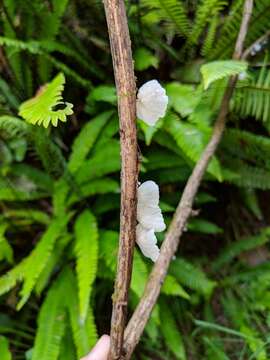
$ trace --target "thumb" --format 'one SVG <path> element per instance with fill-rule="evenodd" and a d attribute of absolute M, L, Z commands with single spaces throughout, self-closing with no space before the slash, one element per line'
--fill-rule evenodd
<path fill-rule="evenodd" d="M 85 357 L 80 360 L 107 360 L 109 352 L 110 342 L 110 337 L 107 335 L 103 335 L 99 340 L 95 346 L 89 354 Z"/>

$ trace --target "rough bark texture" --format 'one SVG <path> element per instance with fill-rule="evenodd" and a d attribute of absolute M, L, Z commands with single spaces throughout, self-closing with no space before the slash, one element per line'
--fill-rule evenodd
<path fill-rule="evenodd" d="M 150 315 L 159 295 L 161 287 L 167 273 L 170 262 L 176 251 L 178 246 L 187 221 L 192 211 L 193 202 L 204 174 L 211 159 L 222 137 L 225 127 L 229 104 L 237 79 L 236 77 L 231 77 L 229 81 L 222 100 L 220 111 L 213 130 L 212 136 L 201 157 L 194 169 L 186 185 L 180 201 L 168 230 L 162 246 L 160 255 L 153 268 L 141 299 L 127 326 L 125 333 L 124 349 L 126 354 L 125 359 L 130 359 L 134 349 L 139 341 Z M 235 59 L 240 59 L 243 52 L 243 47 L 253 6 L 253 0 L 246 0 L 244 6 L 243 16 L 240 30 L 238 36 L 233 57 Z"/>
<path fill-rule="evenodd" d="M 120 0 L 105 0 L 104 5 L 109 33 L 114 72 L 118 98 L 118 107 L 120 126 L 121 158 L 121 201 L 120 224 L 120 232 L 117 273 L 115 284 L 115 291 L 113 297 L 113 309 L 111 323 L 111 338 L 110 359 L 121 359 L 122 351 L 124 328 L 125 329 L 129 286 L 131 278 L 133 254 L 136 232 L 137 175 L 138 171 L 137 145 L 136 124 L 136 88 L 130 39 L 125 8 L 124 1 Z"/>

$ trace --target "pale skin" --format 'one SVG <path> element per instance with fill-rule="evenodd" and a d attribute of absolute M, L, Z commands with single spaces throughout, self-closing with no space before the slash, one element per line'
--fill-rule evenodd
<path fill-rule="evenodd" d="M 103 335 L 99 340 L 95 346 L 88 355 L 82 358 L 81 360 L 107 360 L 108 358 L 109 351 L 110 345 L 110 337 L 107 335 Z"/>

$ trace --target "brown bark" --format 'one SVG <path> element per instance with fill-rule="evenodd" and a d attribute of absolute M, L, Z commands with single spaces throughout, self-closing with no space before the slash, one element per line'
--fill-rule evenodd
<path fill-rule="evenodd" d="M 232 77 L 229 81 L 223 97 L 220 110 L 213 131 L 211 138 L 202 155 L 195 167 L 186 185 L 180 201 L 161 248 L 161 253 L 153 268 L 145 288 L 144 293 L 127 326 L 125 333 L 124 349 L 126 354 L 125 359 L 130 359 L 134 349 L 139 341 L 152 310 L 157 300 L 171 260 L 178 246 L 187 221 L 192 211 L 193 202 L 204 174 L 211 159 L 222 137 L 225 128 L 226 118 L 229 108 L 229 104 L 237 79 L 236 77 Z M 246 0 L 244 6 L 242 22 L 235 47 L 233 58 L 240 59 L 243 51 L 243 47 L 253 6 L 253 0 Z"/>
<path fill-rule="evenodd" d="M 113 297 L 113 309 L 111 321 L 111 335 L 110 359 L 121 359 L 122 351 L 124 328 L 125 329 L 129 286 L 131 278 L 133 254 L 136 232 L 136 213 L 137 191 L 138 164 L 137 149 L 136 120 L 136 88 L 130 39 L 125 8 L 124 0 L 104 0 L 104 5 L 109 33 L 114 72 L 118 98 L 118 108 L 120 127 L 121 157 L 121 200 L 120 223 L 120 231 L 117 272 L 115 284 L 115 289 Z"/>

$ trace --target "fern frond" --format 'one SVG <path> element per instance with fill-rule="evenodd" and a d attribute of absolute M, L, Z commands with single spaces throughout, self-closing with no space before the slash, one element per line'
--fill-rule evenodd
<path fill-rule="evenodd" d="M 38 327 L 33 349 L 32 360 L 57 360 L 59 355 L 61 341 L 64 334 L 66 324 L 65 315 L 64 299 L 66 295 L 62 289 L 61 277 L 60 276 L 49 290 L 45 300 L 42 304 L 38 319 Z"/>
<path fill-rule="evenodd" d="M 230 58 L 232 53 L 236 38 L 239 31 L 242 15 L 242 9 L 244 1 L 242 0 L 237 0 L 233 2 L 233 3 L 227 16 L 225 17 L 223 26 L 215 47 L 214 48 L 209 55 L 209 59 L 224 58 Z"/>
<path fill-rule="evenodd" d="M 201 0 L 198 6 L 197 6 L 195 19 L 188 41 L 192 44 L 196 44 L 200 36 L 206 27 L 208 23 L 212 24 L 213 18 L 217 18 L 217 16 L 223 9 L 227 4 L 229 2 L 226 0 Z"/>
<path fill-rule="evenodd" d="M 196 162 L 199 158 L 209 139 L 211 133 L 211 129 L 207 128 L 201 129 L 191 124 L 183 122 L 179 119 L 173 114 L 168 114 L 166 117 L 166 123 L 164 127 L 165 130 L 172 135 L 175 140 L 177 144 L 187 157 Z M 215 157 L 213 157 L 208 167 L 208 172 L 215 176 L 218 180 L 222 180 L 221 168 L 218 159 Z"/>
<path fill-rule="evenodd" d="M 244 187 L 254 189 L 260 189 L 265 190 L 270 189 L 270 171 L 256 166 L 251 166 L 246 163 L 236 159 L 230 158 L 230 164 L 226 165 L 237 175 L 228 179 L 228 181 L 240 187 Z"/>
<path fill-rule="evenodd" d="M 17 306 L 18 309 L 21 309 L 28 299 L 33 289 L 36 284 L 38 278 L 45 267 L 53 249 L 56 240 L 62 233 L 69 219 L 69 216 L 63 216 L 60 218 L 54 219 L 51 223 L 47 229 L 43 234 L 38 244 L 30 254 L 25 260 L 24 271 L 24 283 L 22 288 L 20 292 L 21 298 Z"/>
<path fill-rule="evenodd" d="M 76 358 L 76 350 L 74 342 L 72 336 L 71 328 L 67 327 L 64 335 L 62 339 L 61 346 L 59 353 L 59 355 L 58 360 L 75 360 Z"/>
<path fill-rule="evenodd" d="M 148 270 L 146 265 L 138 251 L 135 251 L 134 256 L 133 266 L 132 273 L 131 283 L 130 287 L 131 289 L 136 295 L 139 299 L 142 296 L 144 289 L 148 276 Z M 117 242 L 115 245 L 115 249 L 117 250 L 118 246 Z M 115 267 L 116 265 L 116 260 L 115 262 Z"/>
<path fill-rule="evenodd" d="M 1 76 L 0 78 L 0 92 L 1 94 L 5 99 L 10 108 L 16 110 L 16 112 L 19 107 L 19 101 L 13 89 L 12 90 L 10 86 Z"/>
<path fill-rule="evenodd" d="M 238 159 L 248 162 L 249 166 L 253 165 L 261 168 L 270 170 L 270 140 L 268 137 L 257 135 L 247 131 L 235 129 L 228 129 L 224 135 L 221 145 L 220 149 L 222 149 L 223 155 L 225 157 L 229 155 L 226 165 L 231 161 L 231 158 Z"/>
<path fill-rule="evenodd" d="M 217 270 L 224 265 L 232 260 L 243 252 L 253 249 L 257 247 L 261 246 L 266 243 L 270 240 L 270 228 L 266 226 L 258 235 L 246 238 L 244 238 L 238 241 L 232 243 L 227 246 L 226 248 L 222 250 L 222 254 L 214 261 L 213 266 L 213 270 Z"/>
<path fill-rule="evenodd" d="M 65 64 L 64 62 L 60 61 L 51 55 L 44 52 L 42 55 L 45 58 L 54 65 L 54 67 L 64 73 L 65 75 L 70 77 L 71 78 L 83 87 L 88 90 L 91 89 L 92 85 L 91 81 L 88 80 L 79 75 L 79 74 L 70 67 Z"/>
<path fill-rule="evenodd" d="M 150 9 L 155 12 L 157 17 L 160 21 L 164 21 L 168 23 L 173 26 L 173 27 L 179 34 L 183 36 L 187 36 L 189 29 L 189 21 L 187 16 L 186 11 L 185 5 L 182 0 L 142 0 L 142 5 L 145 7 Z"/>
<path fill-rule="evenodd" d="M 174 317 L 174 315 L 165 301 L 160 301 L 160 309 L 161 325 L 160 329 L 164 338 L 166 344 L 168 348 L 174 355 L 176 359 L 182 360 L 186 360 L 185 348 L 181 334 Z"/>
<path fill-rule="evenodd" d="M 253 77 L 249 83 L 236 89 L 234 96 L 234 102 L 233 107 L 234 111 L 242 117 L 254 116 L 256 120 L 262 121 L 265 126 L 269 131 L 270 127 L 270 72 L 264 65 L 257 76 Z"/>
<path fill-rule="evenodd" d="M 224 60 L 222 61 L 216 61 L 204 64 L 201 68 L 200 70 L 203 78 L 204 88 L 205 89 L 207 89 L 212 82 L 231 76 L 236 75 L 242 72 L 246 72 L 248 64 L 247 63 L 243 61 L 231 60 Z"/>
<path fill-rule="evenodd" d="M 80 194 L 76 194 L 74 193 L 68 198 L 67 205 L 70 206 L 83 199 L 97 194 L 115 193 L 119 193 L 120 190 L 118 182 L 109 178 L 102 178 L 100 179 L 92 180 L 85 184 L 80 186 Z"/>
<path fill-rule="evenodd" d="M 213 45 L 215 41 L 216 36 L 217 28 L 219 24 L 219 18 L 220 17 L 216 16 L 214 17 L 213 17 L 208 28 L 207 34 L 205 39 L 203 45 L 201 52 L 204 57 L 208 57 L 213 47 Z"/>
<path fill-rule="evenodd" d="M 26 121 L 32 124 L 43 125 L 46 129 L 50 123 L 54 126 L 58 126 L 58 120 L 66 122 L 67 116 L 73 113 L 72 109 L 73 105 L 71 103 L 63 102 L 62 91 L 63 93 L 65 80 L 64 74 L 60 73 L 50 83 L 46 85 L 37 93 L 35 97 L 21 104 L 19 111 L 19 115 L 23 117 Z M 63 104 L 65 105 L 64 109 L 53 109 L 56 107 Z"/>
<path fill-rule="evenodd" d="M 5 236 L 6 231 L 8 227 L 6 223 L 2 222 L 4 223 L 0 223 L 0 261 L 4 260 L 4 259 L 11 264 L 13 263 L 13 250 L 11 246 Z"/>
<path fill-rule="evenodd" d="M 28 134 L 29 128 L 27 124 L 20 119 L 16 117 L 5 115 L 1 116 L 0 117 L 0 131 L 1 137 L 9 139 L 10 138 L 14 138 L 23 137 Z"/>
<path fill-rule="evenodd" d="M 168 295 L 175 296 L 179 296 L 185 299 L 189 299 L 190 297 L 189 295 L 184 289 L 177 281 L 176 278 L 171 275 L 167 275 L 165 279 L 164 283 L 161 289 L 161 293 Z"/>
<path fill-rule="evenodd" d="M 83 127 L 78 135 L 75 139 L 72 145 L 72 149 L 69 161 L 68 166 L 69 171 L 74 172 L 80 168 L 84 161 L 87 155 L 90 151 L 94 144 L 101 130 L 107 122 L 111 116 L 113 112 L 109 111 L 101 114 L 96 117 L 90 121 Z M 1 122 L 1 117 L 0 120 Z"/>
<path fill-rule="evenodd" d="M 78 295 L 77 285 L 75 277 L 72 272 L 69 268 L 65 268 L 63 272 L 62 283 L 64 288 L 65 298 L 65 305 L 67 309 L 72 330 L 73 338 L 76 346 L 77 358 L 79 359 L 84 356 L 88 353 L 90 348 L 96 343 L 97 339 L 97 332 L 91 307 L 89 305 L 87 313 L 86 320 L 83 324 L 80 320 L 79 308 Z"/>
<path fill-rule="evenodd" d="M 233 51 L 234 46 L 240 26 L 241 22 L 241 13 L 243 5 L 244 0 L 237 0 L 233 2 L 230 12 L 225 20 L 223 27 L 215 48 L 210 55 L 211 59 L 222 58 L 230 58 Z M 251 20 L 249 26 L 249 30 L 246 39 L 245 43 L 247 47 L 249 46 L 266 32 L 269 28 L 268 13 L 269 15 L 270 5 L 268 0 L 255 1 L 254 5 Z"/>
<path fill-rule="evenodd" d="M 103 176 L 120 170 L 120 147 L 119 140 L 112 139 L 102 144 L 102 148 L 100 146 L 89 160 L 85 160 L 81 167 L 75 175 L 76 181 L 80 184 L 86 183 L 92 179 L 99 178 Z"/>
<path fill-rule="evenodd" d="M 55 246 L 54 250 L 51 254 L 46 265 L 46 266 L 41 273 L 37 281 L 35 288 L 35 292 L 39 295 L 40 295 L 46 286 L 47 286 L 51 276 L 56 268 L 60 266 L 60 265 L 63 261 L 63 257 L 62 256 L 65 249 L 70 242 L 72 238 L 71 234 L 68 234 L 68 233 L 63 236 L 59 238 Z"/>
<path fill-rule="evenodd" d="M 9 38 L 0 36 L 0 45 L 5 46 L 13 50 L 20 51 L 26 51 L 34 55 L 38 55 L 43 58 L 48 62 L 52 64 L 55 68 L 61 71 L 72 78 L 77 82 L 84 87 L 88 89 L 91 87 L 91 82 L 82 77 L 75 71 L 64 63 L 54 57 L 49 53 L 55 50 L 72 57 L 76 60 L 78 60 L 78 56 L 72 50 L 68 50 L 64 45 L 53 42 L 41 41 L 29 41 L 27 42 L 16 39 Z M 48 65 L 42 61 L 40 72 L 42 74 L 41 78 L 45 81 L 47 81 L 48 75 L 47 69 Z M 80 64 L 82 62 L 80 58 Z M 83 63 L 85 66 L 85 61 Z"/>
<path fill-rule="evenodd" d="M 17 285 L 17 283 L 22 281 L 24 273 L 25 264 L 25 260 L 24 260 L 18 264 L 5 274 L 4 275 L 0 277 L 0 295 L 4 294 L 8 292 Z"/>
<path fill-rule="evenodd" d="M 12 360 L 12 354 L 9 349 L 9 344 L 7 338 L 3 337 L 5 336 L 0 336 L 0 344 L 1 356 L 1 360 Z"/>
<path fill-rule="evenodd" d="M 172 262 L 170 268 L 170 273 L 182 284 L 206 296 L 210 296 L 213 290 L 216 285 L 216 282 L 211 280 L 207 278 L 205 274 L 202 270 L 190 263 L 184 259 L 178 258 Z"/>
<path fill-rule="evenodd" d="M 75 244 L 76 266 L 77 277 L 78 281 L 80 315 L 81 321 L 83 324 L 86 318 L 91 294 L 92 286 L 95 279 L 97 270 L 98 248 L 98 231 L 95 217 L 87 210 L 80 214 L 75 223 Z"/>
<path fill-rule="evenodd" d="M 36 152 L 41 161 L 44 168 L 47 172 L 50 175 L 54 178 L 58 178 L 63 175 L 66 167 L 66 162 L 64 157 L 59 147 L 53 142 L 44 128 L 33 128 L 30 135 Z"/>

